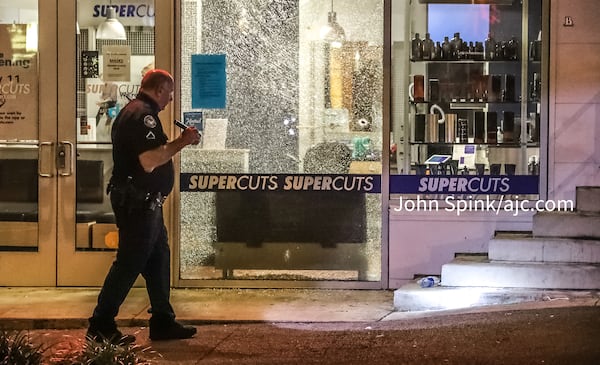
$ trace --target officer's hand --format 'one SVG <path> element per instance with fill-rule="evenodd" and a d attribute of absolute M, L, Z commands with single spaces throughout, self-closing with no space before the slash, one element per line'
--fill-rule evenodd
<path fill-rule="evenodd" d="M 197 145 L 200 141 L 201 135 L 199 131 L 193 126 L 189 126 L 189 127 L 185 129 L 182 133 L 181 137 L 186 143 L 187 144 Z"/>

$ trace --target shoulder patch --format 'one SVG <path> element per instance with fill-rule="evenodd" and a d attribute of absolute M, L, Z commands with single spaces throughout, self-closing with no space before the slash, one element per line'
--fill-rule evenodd
<path fill-rule="evenodd" d="M 144 125 L 149 128 L 155 128 L 157 124 L 157 123 L 153 116 L 151 115 L 146 115 L 144 118 Z"/>

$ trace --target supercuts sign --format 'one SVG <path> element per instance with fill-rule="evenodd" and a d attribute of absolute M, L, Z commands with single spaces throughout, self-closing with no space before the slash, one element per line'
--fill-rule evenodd
<path fill-rule="evenodd" d="M 381 175 L 350 175 L 276 174 L 211 174 L 181 173 L 180 178 L 180 191 L 189 192 L 224 191 L 301 191 L 381 193 Z M 451 175 L 390 175 L 390 194 L 444 194 L 448 195 L 463 194 L 539 194 L 539 177 L 526 175 L 499 176 Z"/>
<path fill-rule="evenodd" d="M 198 192 L 207 191 L 310 191 L 333 192 L 347 192 L 380 193 L 380 175 L 341 175 L 281 174 L 205 174 L 181 173 L 180 190 L 189 192 L 194 191 Z"/>
<path fill-rule="evenodd" d="M 394 175 L 390 177 L 390 193 L 411 194 L 539 194 L 539 177 L 528 175 L 495 176 L 455 175 Z"/>
<path fill-rule="evenodd" d="M 154 1 L 142 0 L 126 0 L 120 1 L 115 0 L 103 2 L 81 2 L 78 8 L 78 22 L 80 27 L 97 27 L 100 23 L 106 19 L 108 8 L 113 8 L 117 19 L 123 24 L 129 26 L 154 26 L 155 20 L 155 12 Z"/>

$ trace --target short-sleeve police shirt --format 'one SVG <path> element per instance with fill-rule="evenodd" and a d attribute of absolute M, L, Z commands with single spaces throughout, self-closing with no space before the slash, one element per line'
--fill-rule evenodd
<path fill-rule="evenodd" d="M 117 182 L 125 182 L 129 177 L 133 177 L 133 183 L 138 189 L 148 192 L 159 192 L 166 196 L 172 190 L 174 179 L 174 172 L 172 160 L 154 169 L 151 173 L 145 172 L 139 161 L 139 155 L 144 152 L 158 147 L 167 143 L 168 139 L 163 130 L 158 114 L 160 110 L 156 102 L 146 94 L 140 92 L 136 98 L 127 104 L 121 111 L 115 120 L 112 128 L 113 158 L 113 179 Z"/>

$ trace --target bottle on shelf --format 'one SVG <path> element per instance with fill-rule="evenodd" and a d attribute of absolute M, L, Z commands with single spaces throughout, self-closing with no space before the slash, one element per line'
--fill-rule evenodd
<path fill-rule="evenodd" d="M 432 41 L 430 37 L 430 33 L 425 33 L 425 38 L 422 42 L 422 49 L 423 47 L 422 58 L 424 60 L 430 60 L 434 58 L 435 53 L 434 46 L 434 42 Z"/>
<path fill-rule="evenodd" d="M 463 41 L 462 46 L 462 52 L 459 54 L 460 58 L 465 59 L 470 59 L 471 53 L 471 49 L 469 44 L 465 41 Z"/>
<path fill-rule="evenodd" d="M 530 112 L 530 117 L 533 122 L 532 138 L 532 142 L 537 143 L 535 142 L 540 142 L 540 127 L 541 129 L 540 119 L 541 117 L 539 112 L 532 112 L 531 114 Z"/>
<path fill-rule="evenodd" d="M 429 81 L 429 87 L 428 92 L 429 90 L 428 96 L 429 94 L 428 100 L 431 102 L 436 102 L 438 101 L 440 96 L 439 91 L 439 79 L 430 78 Z"/>
<path fill-rule="evenodd" d="M 452 59 L 459 59 L 461 58 L 463 54 L 464 46 L 462 38 L 460 36 L 460 32 L 455 32 L 454 36 L 450 42 L 451 46 Z"/>
<path fill-rule="evenodd" d="M 413 100 L 418 103 L 421 103 L 425 101 L 425 94 L 424 75 L 414 75 L 413 78 Z"/>
<path fill-rule="evenodd" d="M 475 46 L 473 42 L 471 41 L 469 41 L 468 46 L 468 52 L 464 58 L 467 59 L 474 59 L 475 57 Z M 465 44 L 466 46 L 466 41 Z"/>
<path fill-rule="evenodd" d="M 489 79 L 488 96 L 488 101 L 491 102 L 498 102 L 502 100 L 502 79 L 501 75 L 493 74 L 494 75 L 490 75 Z"/>
<path fill-rule="evenodd" d="M 442 45 L 441 44 L 438 40 L 434 48 L 434 58 L 432 59 L 439 60 L 443 59 Z"/>
<path fill-rule="evenodd" d="M 474 50 L 473 59 L 477 60 L 481 60 L 480 61 L 484 59 L 484 46 L 483 42 L 478 41 L 476 42 L 475 43 Z"/>
<path fill-rule="evenodd" d="M 449 60 L 452 59 L 452 46 L 449 40 L 449 36 L 445 36 L 442 44 L 441 59 L 445 60 Z"/>
<path fill-rule="evenodd" d="M 503 90 L 503 96 L 502 101 L 505 102 L 513 102 L 516 100 L 515 77 L 514 75 L 510 74 L 504 74 L 503 77 L 503 83 L 505 87 Z"/>
<path fill-rule="evenodd" d="M 507 54 L 508 52 L 506 59 L 509 60 L 515 61 L 519 59 L 519 42 L 515 36 L 513 36 L 507 43 Z"/>
<path fill-rule="evenodd" d="M 425 142 L 426 129 L 425 114 L 415 114 L 414 117 L 414 132 L 413 141 L 416 142 Z"/>
<path fill-rule="evenodd" d="M 497 126 L 496 139 L 496 143 L 503 143 L 504 141 L 504 135 L 501 126 Z"/>
<path fill-rule="evenodd" d="M 540 31 L 537 39 L 531 42 L 530 41 L 529 56 L 529 60 L 532 61 L 540 61 L 541 57 L 541 45 L 542 47 L 541 40 L 541 31 Z"/>
<path fill-rule="evenodd" d="M 411 42 L 411 48 L 412 60 L 417 61 L 419 61 L 423 59 L 423 42 L 420 37 L 420 33 L 415 33 L 414 37 Z"/>
<path fill-rule="evenodd" d="M 498 41 L 496 44 L 496 52 L 495 59 L 498 60 L 504 60 L 505 58 L 506 44 L 507 46 L 506 41 Z"/>
<path fill-rule="evenodd" d="M 496 42 L 491 33 L 488 33 L 488 35 L 484 42 L 484 59 L 487 60 L 493 60 L 495 59 L 496 51 Z"/>
<path fill-rule="evenodd" d="M 503 136 L 502 141 L 505 143 L 513 143 L 518 141 L 515 138 L 515 113 L 511 111 L 503 111 L 503 117 L 502 130 Z"/>
<path fill-rule="evenodd" d="M 533 75 L 532 80 L 530 84 L 530 97 L 532 101 L 538 101 L 540 97 L 541 87 L 540 73 L 534 72 Z"/>

